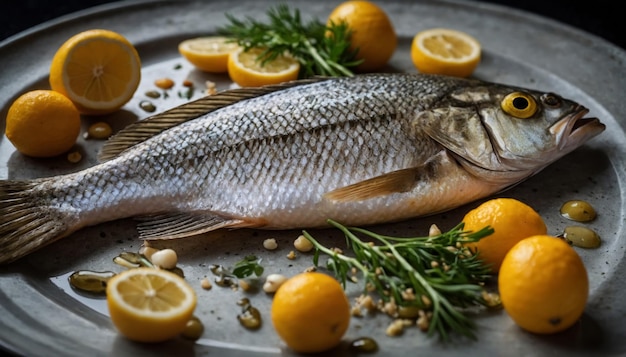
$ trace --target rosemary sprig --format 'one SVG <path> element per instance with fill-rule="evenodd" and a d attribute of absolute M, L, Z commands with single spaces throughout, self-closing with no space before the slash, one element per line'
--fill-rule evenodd
<path fill-rule="evenodd" d="M 365 280 L 365 290 L 372 286 L 385 303 L 392 300 L 400 306 L 414 306 L 432 312 L 428 330 L 429 336 L 437 331 L 444 340 L 448 338 L 448 331 L 452 330 L 474 339 L 473 323 L 460 309 L 471 306 L 493 306 L 492 302 L 485 298 L 486 291 L 482 285 L 491 277 L 489 268 L 478 257 L 462 244 L 468 242 L 474 242 L 492 233 L 493 229 L 488 227 L 476 232 L 463 232 L 463 222 L 449 231 L 432 237 L 411 237 L 405 238 L 385 236 L 360 228 L 346 227 L 332 220 L 328 220 L 329 224 L 341 230 L 346 237 L 347 247 L 353 251 L 354 257 L 348 256 L 325 247 L 305 231 L 304 236 L 311 241 L 315 248 L 314 264 L 318 265 L 320 252 L 330 256 L 326 266 L 338 277 L 345 289 L 346 281 L 354 281 L 348 276 L 354 268 L 361 273 Z M 371 241 L 362 241 L 356 234 L 366 235 Z M 406 291 L 412 291 L 412 298 L 407 298 Z"/>
<path fill-rule="evenodd" d="M 327 26 L 315 18 L 304 25 L 298 9 L 294 9 L 293 14 L 287 5 L 281 4 L 268 10 L 269 23 L 264 23 L 249 17 L 243 20 L 236 18 L 230 14 L 225 15 L 231 23 L 216 30 L 219 34 L 231 37 L 246 50 L 253 48 L 266 48 L 257 59 L 263 63 L 270 61 L 287 52 L 296 58 L 301 63 L 300 78 L 308 78 L 316 75 L 329 76 L 353 76 L 352 68 L 363 62 L 355 59 L 358 50 L 350 50 L 350 38 L 351 32 L 345 22 L 333 23 Z"/>

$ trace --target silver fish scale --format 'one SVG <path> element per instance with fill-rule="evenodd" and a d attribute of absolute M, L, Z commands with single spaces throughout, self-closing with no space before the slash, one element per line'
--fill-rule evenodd
<path fill-rule="evenodd" d="M 294 226 L 322 225 L 330 213 L 322 199 L 323 193 L 396 170 L 415 166 L 439 150 L 436 144 L 419 133 L 417 127 L 411 124 L 414 113 L 428 107 L 435 99 L 459 85 L 458 80 L 406 75 L 375 75 L 346 79 L 335 79 L 294 87 L 236 103 L 170 129 L 128 150 L 119 157 L 90 169 L 49 182 L 56 188 L 56 200 L 51 204 L 80 215 L 79 221 L 88 224 L 124 217 L 167 211 L 206 211 L 229 217 L 257 218 L 267 220 L 273 227 Z M 381 200 L 369 200 L 367 209 L 375 210 Z"/>

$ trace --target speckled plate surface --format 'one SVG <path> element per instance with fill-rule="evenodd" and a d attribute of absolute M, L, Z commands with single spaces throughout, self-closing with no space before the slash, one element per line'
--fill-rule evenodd
<path fill-rule="evenodd" d="M 568 355 L 617 355 L 626 353 L 626 325 L 622 322 L 626 314 L 625 241 L 625 209 L 626 105 L 622 98 L 626 87 L 626 53 L 605 41 L 559 23 L 506 8 L 467 1 L 389 1 L 379 2 L 393 21 L 401 41 L 389 65 L 389 71 L 414 71 L 409 54 L 411 38 L 420 30 L 433 27 L 456 28 L 476 36 L 484 47 L 484 58 L 474 76 L 482 79 L 553 91 L 584 104 L 608 126 L 603 134 L 504 195 L 521 199 L 537 209 L 546 220 L 551 234 L 559 234 L 570 222 L 558 215 L 561 204 L 570 199 L 586 199 L 600 212 L 596 220 L 586 225 L 599 233 L 603 240 L 601 248 L 590 250 L 578 249 L 590 274 L 590 299 L 582 320 L 564 333 L 551 336 L 535 336 L 522 331 L 502 312 L 476 315 L 478 340 L 443 344 L 413 328 L 398 338 L 385 337 L 386 316 L 354 318 L 345 340 L 363 336 L 373 337 L 380 345 L 379 355 Z M 209 264 L 231 265 L 247 254 L 260 255 L 267 273 L 295 274 L 312 265 L 312 255 L 301 254 L 294 261 L 285 258 L 299 232 L 226 231 L 180 241 L 163 243 L 176 249 L 189 282 L 197 288 L 199 303 L 196 313 L 207 327 L 199 342 L 177 340 L 155 345 L 136 344 L 118 336 L 108 317 L 104 299 L 87 298 L 71 290 L 66 277 L 75 270 L 121 270 L 111 259 L 122 251 L 138 251 L 139 245 L 133 220 L 123 220 L 84 229 L 9 266 L 0 267 L 0 343 L 5 349 L 24 355 L 94 356 L 99 355 L 131 356 L 144 355 L 291 355 L 277 337 L 269 320 L 270 297 L 262 293 L 252 294 L 215 287 L 209 291 L 200 289 L 200 279 L 211 276 Z M 172 77 L 178 84 L 167 99 L 152 100 L 160 111 L 186 101 L 178 96 L 182 80 L 189 79 L 201 86 L 210 79 L 222 90 L 231 86 L 227 76 L 212 76 L 196 71 L 177 54 L 177 43 L 186 38 L 214 33 L 216 27 L 226 23 L 225 11 L 237 16 L 255 16 L 265 12 L 272 1 L 185 1 L 122 2 L 78 13 L 42 25 L 0 43 L 1 90 L 0 101 L 1 118 L 5 117 L 9 104 L 24 91 L 46 87 L 49 63 L 58 46 L 73 34 L 92 28 L 108 28 L 122 33 L 135 44 L 143 61 L 143 80 L 135 98 L 114 116 L 106 118 L 116 129 L 149 115 L 138 107 L 157 77 Z M 102 142 L 79 140 L 77 146 L 85 158 L 78 165 L 61 160 L 32 160 L 17 153 L 5 137 L 0 137 L 0 178 L 29 178 L 56 175 L 93 165 Z M 426 234 L 432 222 L 445 229 L 452 228 L 475 203 L 450 212 L 422 219 L 371 228 L 377 231 L 396 235 Z M 266 319 L 262 329 L 253 332 L 243 329 L 235 319 L 241 308 L 234 302 L 247 295 Z M 305 15 L 324 19 L 338 1 L 289 1 Z M 311 231 L 324 243 L 341 246 L 344 239 L 334 230 Z M 266 252 L 261 245 L 266 237 L 277 237 L 279 250 Z M 347 355 L 342 347 L 332 354 Z M 85 126 L 95 120 L 86 118 Z"/>

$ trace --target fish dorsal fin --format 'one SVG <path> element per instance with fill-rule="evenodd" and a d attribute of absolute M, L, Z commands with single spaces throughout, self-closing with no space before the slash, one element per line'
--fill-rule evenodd
<path fill-rule="evenodd" d="M 336 189 L 325 194 L 324 197 L 329 200 L 337 202 L 346 202 L 366 200 L 369 199 L 394 193 L 400 193 L 407 192 L 414 188 L 420 177 L 427 171 L 431 171 L 426 167 L 430 164 L 426 164 L 425 166 L 403 169 L 391 172 L 343 187 Z"/>
<path fill-rule="evenodd" d="M 197 118 L 203 115 L 228 106 L 238 102 L 286 89 L 329 79 L 328 77 L 316 77 L 316 78 L 292 81 L 279 84 L 260 87 L 249 87 L 226 90 L 213 95 L 207 96 L 168 110 L 132 124 L 123 129 L 109 139 L 104 145 L 98 156 L 99 161 L 107 161 L 117 156 L 127 149 L 150 138 L 159 134 L 164 131 L 180 124 Z"/>
<path fill-rule="evenodd" d="M 242 228 L 261 227 L 266 223 L 262 220 L 248 220 L 224 217 L 210 213 L 204 213 L 185 212 L 181 213 L 166 214 L 142 217 L 137 218 L 140 222 L 137 227 L 140 239 L 148 240 L 171 239 L 182 238 L 201 234 L 223 228 Z"/>

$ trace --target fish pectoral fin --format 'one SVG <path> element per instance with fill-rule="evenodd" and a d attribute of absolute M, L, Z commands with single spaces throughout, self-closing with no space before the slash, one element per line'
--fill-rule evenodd
<path fill-rule="evenodd" d="M 201 213 L 192 213 L 186 212 L 184 213 L 166 214 L 141 217 L 135 218 L 140 221 L 137 227 L 140 239 L 145 240 L 174 239 L 187 237 L 197 235 L 224 228 L 251 228 L 264 226 L 265 222 L 261 220 L 252 220 L 229 218 L 205 212 Z"/>
<path fill-rule="evenodd" d="M 422 167 L 417 167 L 398 170 L 343 187 L 336 189 L 325 194 L 324 198 L 332 201 L 341 202 L 359 201 L 369 199 L 394 193 L 398 193 L 407 192 L 414 188 L 423 171 Z"/>

